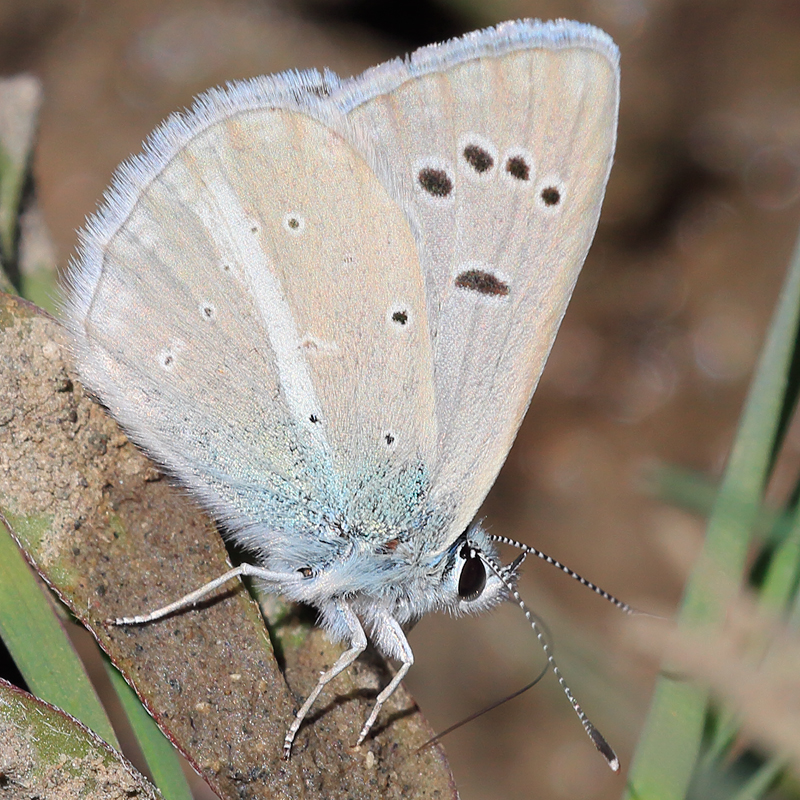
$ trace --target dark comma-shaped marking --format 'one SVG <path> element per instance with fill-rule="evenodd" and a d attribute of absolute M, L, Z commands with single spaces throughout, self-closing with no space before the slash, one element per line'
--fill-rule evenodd
<path fill-rule="evenodd" d="M 442 198 L 450 195 L 453 189 L 453 182 L 445 170 L 434 168 L 422 168 L 418 174 L 418 181 L 423 190 L 432 196 Z"/>
<path fill-rule="evenodd" d="M 460 273 L 456 278 L 455 283 L 456 287 L 480 293 L 485 295 L 503 297 L 509 295 L 510 290 L 508 284 L 502 281 L 494 275 L 485 271 L 474 269 Z"/>

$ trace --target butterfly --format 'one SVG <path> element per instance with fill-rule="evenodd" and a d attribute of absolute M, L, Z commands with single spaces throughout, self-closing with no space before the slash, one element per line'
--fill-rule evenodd
<path fill-rule="evenodd" d="M 532 396 L 596 229 L 615 146 L 619 93 L 618 49 L 606 34 L 586 24 L 522 20 L 469 34 L 343 80 L 330 72 L 295 72 L 236 83 L 202 94 L 189 112 L 172 116 L 146 141 L 144 152 L 121 165 L 99 211 L 88 222 L 66 279 L 64 313 L 81 379 L 143 448 L 218 518 L 228 538 L 252 554 L 252 561 L 157 612 L 118 620 L 123 625 L 150 621 L 192 603 L 232 576 L 251 576 L 267 591 L 315 607 L 325 630 L 347 646 L 301 707 L 285 735 L 285 756 L 320 690 L 372 643 L 401 666 L 378 697 L 359 735 L 360 744 L 415 659 L 406 637 L 407 628 L 427 612 L 480 613 L 512 597 L 531 618 L 515 587 L 519 564 L 533 549 L 488 533 L 474 518 L 509 451 Z M 614 768 L 619 761 L 573 699 L 548 655 L 589 735 Z M 522 547 L 524 555 L 505 567 L 498 558 L 498 540 Z"/>

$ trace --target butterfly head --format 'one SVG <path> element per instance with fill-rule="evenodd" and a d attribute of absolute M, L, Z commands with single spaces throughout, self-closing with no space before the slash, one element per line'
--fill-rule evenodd
<path fill-rule="evenodd" d="M 479 524 L 475 523 L 458 538 L 447 552 L 441 580 L 441 597 L 446 609 L 456 615 L 481 613 L 508 599 L 516 584 L 517 571 L 522 559 L 516 560 L 506 567 L 500 564 L 496 548 L 490 537 Z"/>

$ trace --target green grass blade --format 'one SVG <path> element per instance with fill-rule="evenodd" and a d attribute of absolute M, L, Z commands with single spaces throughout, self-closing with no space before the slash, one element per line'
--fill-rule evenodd
<path fill-rule="evenodd" d="M 752 775 L 729 800 L 759 800 L 774 784 L 787 764 L 785 759 L 777 756 L 765 763 Z"/>
<path fill-rule="evenodd" d="M 161 732 L 151 716 L 147 712 L 133 690 L 114 666 L 105 658 L 106 670 L 123 707 L 151 774 L 154 782 L 161 792 L 165 800 L 192 800 L 191 790 L 182 770 L 179 758 L 174 747 Z"/>
<path fill-rule="evenodd" d="M 659 463 L 647 469 L 644 475 L 643 487 L 646 492 L 665 503 L 705 517 L 710 517 L 719 491 L 718 485 L 706 476 L 695 471 L 671 464 Z M 789 534 L 794 522 L 793 512 L 782 511 L 763 505 L 759 508 L 752 534 L 764 543 L 782 543 Z"/>
<path fill-rule="evenodd" d="M 119 749 L 119 744 L 110 722 L 98 698 L 82 663 L 55 613 L 0 516 L 0 635 L 31 691 L 38 697 L 60 708 L 78 719 L 112 746 Z"/>
<path fill-rule="evenodd" d="M 800 569 L 800 507 L 795 510 L 793 524 L 784 540 L 777 546 L 771 558 L 761 587 L 760 596 L 762 604 L 765 608 L 782 612 L 788 607 L 797 588 L 798 573 Z"/>
<path fill-rule="evenodd" d="M 789 604 L 796 589 L 798 570 L 800 566 L 800 508 L 794 510 L 791 523 L 786 534 L 771 556 L 760 591 L 760 604 L 766 611 L 783 612 Z M 736 714 L 727 711 L 721 711 L 713 735 L 702 761 L 707 766 L 712 762 L 721 758 L 735 740 L 738 727 Z M 755 782 L 751 784 L 754 788 L 759 783 Z"/>
<path fill-rule="evenodd" d="M 687 584 L 680 614 L 680 623 L 688 628 L 701 629 L 720 625 L 728 601 L 741 584 L 750 538 L 759 512 L 764 486 L 772 460 L 778 431 L 782 427 L 789 374 L 797 339 L 800 310 L 800 245 L 798 241 L 747 399 L 730 457 L 709 523 L 703 551 Z M 706 716 L 707 691 L 699 686 L 662 677 L 658 682 L 654 699 L 629 777 L 625 797 L 640 800 L 678 800 L 685 796 L 698 758 Z"/>
<path fill-rule="evenodd" d="M 30 75 L 21 75 L 0 80 L 0 173 L 0 260 L 4 265 L 17 264 L 17 234 L 19 226 L 20 205 L 32 154 L 42 93 L 39 81 Z M 4 292 L 8 291 L 11 285 L 7 275 L 0 283 Z"/>

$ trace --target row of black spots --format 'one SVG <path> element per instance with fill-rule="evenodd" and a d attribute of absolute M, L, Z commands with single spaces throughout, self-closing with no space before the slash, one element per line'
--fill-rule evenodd
<path fill-rule="evenodd" d="M 492 169 L 495 163 L 494 157 L 486 148 L 477 143 L 469 143 L 463 148 L 462 155 L 465 161 L 474 171 L 480 175 L 485 173 Z M 507 157 L 504 166 L 505 172 L 512 178 L 521 182 L 529 182 L 531 175 L 531 165 L 524 154 L 519 153 Z M 561 193 L 556 186 L 546 186 L 541 189 L 540 198 L 546 206 L 551 207 L 559 204 L 561 199 Z"/>
<path fill-rule="evenodd" d="M 453 192 L 455 184 L 453 179 L 443 167 L 424 167 L 418 171 L 417 180 L 420 187 L 432 197 L 441 199 L 449 197 Z M 495 158 L 485 147 L 476 143 L 470 143 L 464 146 L 461 154 L 465 162 L 477 175 L 483 175 L 491 170 L 495 165 Z M 532 168 L 527 158 L 521 154 L 507 156 L 504 166 L 505 171 L 512 179 L 522 182 L 530 181 Z M 540 197 L 545 206 L 552 207 L 559 204 L 561 200 L 561 193 L 556 186 L 546 186 L 541 189 Z"/>
<path fill-rule="evenodd" d="M 303 233 L 305 229 L 305 218 L 299 213 L 293 211 L 284 215 L 281 224 L 284 230 L 291 234 L 298 235 Z M 260 234 L 260 224 L 256 221 L 252 221 L 250 228 L 250 232 L 255 235 Z"/>
<path fill-rule="evenodd" d="M 159 364 L 164 370 L 168 372 L 173 370 L 178 362 L 178 358 L 182 350 L 186 349 L 186 342 L 179 340 L 173 340 L 162 350 L 157 355 L 157 359 Z M 206 323 L 215 323 L 217 319 L 217 310 L 215 305 L 210 300 L 204 299 L 197 306 L 197 312 L 201 320 Z M 230 265 L 226 263 L 222 263 L 219 268 L 227 273 L 231 271 Z"/>
<path fill-rule="evenodd" d="M 305 231 L 306 223 L 305 219 L 302 214 L 293 211 L 284 215 L 281 223 L 282 227 L 288 234 L 299 235 Z M 250 232 L 256 236 L 260 234 L 261 229 L 259 223 L 253 219 L 250 225 Z M 232 271 L 232 267 L 229 263 L 223 262 L 218 266 L 222 271 L 228 273 Z"/>
<path fill-rule="evenodd" d="M 386 431 L 381 437 L 387 448 L 392 449 L 396 442 L 396 436 L 394 432 L 390 431 Z M 309 421 L 314 425 L 323 424 L 318 414 L 313 413 L 309 415 Z"/>
<path fill-rule="evenodd" d="M 387 448 L 393 448 L 396 442 L 396 436 L 394 432 L 390 430 L 383 432 L 382 438 Z M 317 425 L 321 424 L 321 419 L 318 414 L 312 412 L 309 416 L 309 420 L 312 424 Z"/>
<path fill-rule="evenodd" d="M 388 448 L 392 448 L 396 442 L 396 435 L 391 431 L 387 431 L 383 434 L 382 438 L 385 444 Z M 321 418 L 316 414 L 313 413 L 309 415 L 309 421 L 315 425 L 321 424 Z"/>

